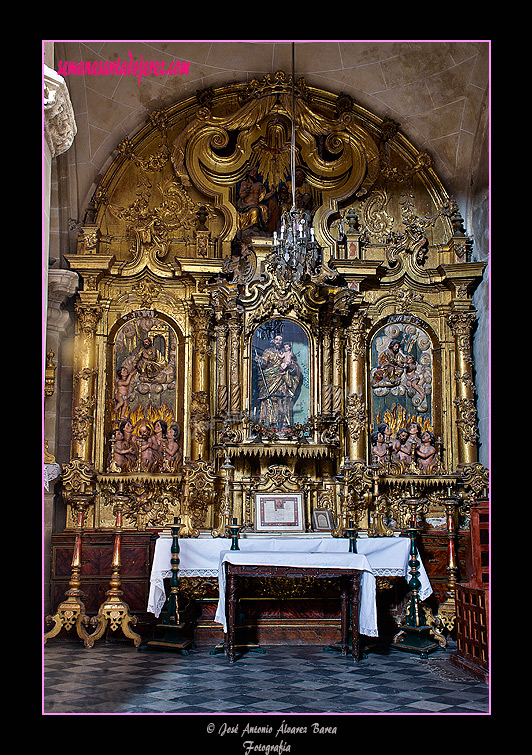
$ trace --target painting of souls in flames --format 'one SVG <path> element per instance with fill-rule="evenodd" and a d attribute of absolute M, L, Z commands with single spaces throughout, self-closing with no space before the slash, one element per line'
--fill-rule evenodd
<path fill-rule="evenodd" d="M 176 389 L 177 339 L 174 330 L 154 312 L 149 311 L 130 318 L 119 330 L 115 340 L 113 356 L 114 373 L 109 444 L 108 469 L 112 471 L 176 471 L 180 467 L 182 456 L 181 444 L 182 440 L 181 423 L 176 417 Z"/>
<path fill-rule="evenodd" d="M 133 412 L 138 411 L 139 406 L 146 410 L 149 405 L 160 407 L 164 404 L 170 407 L 175 406 L 176 379 L 176 336 L 168 324 L 153 316 L 145 316 L 131 319 L 122 326 L 115 341 L 114 360 L 115 378 L 114 405 L 115 419 L 119 421 L 125 419 Z"/>
<path fill-rule="evenodd" d="M 375 334 L 371 347 L 371 382 L 373 426 L 375 430 L 382 422 L 387 422 L 395 432 L 402 426 L 417 422 L 423 430 L 433 428 L 432 406 L 432 391 L 433 373 L 431 340 L 424 330 L 411 322 L 395 322 L 386 325 Z"/>

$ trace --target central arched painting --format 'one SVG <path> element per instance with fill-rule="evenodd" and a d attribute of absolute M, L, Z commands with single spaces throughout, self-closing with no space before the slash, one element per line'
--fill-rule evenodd
<path fill-rule="evenodd" d="M 297 424 L 304 424 L 309 417 L 310 411 L 309 348 L 308 338 L 302 327 L 292 320 L 284 319 L 273 319 L 264 323 L 255 330 L 252 340 L 251 349 L 252 378 L 251 393 L 251 411 L 253 419 L 264 426 L 273 428 L 276 433 L 281 435 Z"/>

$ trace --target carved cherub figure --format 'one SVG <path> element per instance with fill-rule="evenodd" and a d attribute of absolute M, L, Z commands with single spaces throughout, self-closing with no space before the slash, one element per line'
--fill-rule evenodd
<path fill-rule="evenodd" d="M 135 372 L 135 368 L 129 372 L 126 367 L 122 366 L 117 372 L 117 376 L 115 398 L 116 403 L 115 410 L 117 413 L 117 419 L 120 420 L 128 416 L 129 409 L 129 402 L 128 398 L 130 382 Z"/>

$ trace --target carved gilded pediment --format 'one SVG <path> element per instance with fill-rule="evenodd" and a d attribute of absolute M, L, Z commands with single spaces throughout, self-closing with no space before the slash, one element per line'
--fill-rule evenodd
<path fill-rule="evenodd" d="M 256 167 L 269 191 L 290 183 L 290 153 L 291 119 L 293 114 L 296 133 L 297 164 L 305 167 L 305 177 L 315 204 L 321 198 L 331 212 L 334 203 L 353 195 L 365 195 L 378 176 L 379 168 L 378 148 L 373 138 L 352 121 L 324 114 L 308 103 L 308 91 L 302 78 L 293 85 L 297 95 L 292 103 L 291 78 L 279 72 L 273 77 L 266 77 L 261 87 L 256 81 L 240 97 L 245 101 L 235 111 L 223 116 L 216 115 L 213 107 L 207 104 L 199 110 L 196 117 L 179 135 L 172 145 L 172 163 L 183 184 L 194 184 L 214 199 L 217 207 L 221 207 L 227 221 L 222 234 L 232 238 L 239 227 L 234 189 L 250 168 Z"/>

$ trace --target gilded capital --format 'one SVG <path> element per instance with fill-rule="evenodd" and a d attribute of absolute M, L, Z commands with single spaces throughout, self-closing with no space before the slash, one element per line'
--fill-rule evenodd
<path fill-rule="evenodd" d="M 472 330 L 476 320 L 476 314 L 473 312 L 465 312 L 461 313 L 453 313 L 449 315 L 448 321 L 451 328 L 456 339 L 457 346 L 466 362 L 472 365 L 473 361 L 471 351 L 471 340 Z"/>
<path fill-rule="evenodd" d="M 347 338 L 348 349 L 354 356 L 361 357 L 365 357 L 366 341 L 366 335 L 364 317 L 359 314 L 355 314 L 346 332 Z"/>
<path fill-rule="evenodd" d="M 95 333 L 97 325 L 102 315 L 103 311 L 102 307 L 97 304 L 85 304 L 78 301 L 75 306 L 76 315 L 80 330 L 85 337 L 93 337 Z"/>

